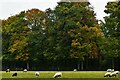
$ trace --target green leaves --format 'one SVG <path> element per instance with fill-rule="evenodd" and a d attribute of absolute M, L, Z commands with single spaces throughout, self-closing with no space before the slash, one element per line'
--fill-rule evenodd
<path fill-rule="evenodd" d="M 112 59 L 112 68 L 113 66 L 113 69 L 116 64 L 115 65 L 114 61 L 120 58 L 120 49 L 119 51 L 120 45 L 119 47 L 120 43 L 120 25 L 119 27 L 120 21 L 120 17 L 117 15 L 120 15 L 120 8 L 119 10 L 120 4 L 119 6 L 120 2 L 120 1 L 116 2 L 108 2 L 106 6 L 105 5 L 106 9 L 106 10 L 103 11 L 109 15 L 107 16 L 105 16 L 105 23 L 102 24 L 102 30 L 103 32 L 105 37 L 104 37 L 100 43 L 100 50 L 102 54 L 106 61 L 108 59 Z"/>
<path fill-rule="evenodd" d="M 11 57 L 14 61 L 14 59 L 18 60 L 22 60 L 24 61 L 28 60 L 29 57 L 27 56 L 25 56 L 29 54 L 28 49 L 28 41 L 27 37 L 28 39 L 27 35 L 30 30 L 26 25 L 25 22 L 24 18 L 25 16 L 24 12 L 21 12 L 21 13 L 14 16 L 10 17 L 6 20 L 5 21 L 3 25 L 2 24 L 3 30 L 3 55 L 6 55 L 3 57 L 3 61 L 5 58 L 8 58 L 8 61 Z M 9 54 L 6 54 L 7 53 Z"/>
<path fill-rule="evenodd" d="M 3 60 L 6 59 L 10 60 L 8 59 L 12 58 L 14 60 L 27 61 L 34 59 L 32 60 L 39 60 L 43 54 L 43 53 L 45 50 L 47 44 L 46 43 L 46 28 L 45 19 L 46 17 L 44 12 L 39 10 L 40 9 L 30 9 L 32 10 L 23 11 L 20 13 L 14 16 L 9 17 L 8 19 L 3 21 L 3 56 L 4 54 Z"/>
<path fill-rule="evenodd" d="M 48 24 L 50 24 L 48 28 L 49 34 L 50 32 L 49 40 L 54 41 L 51 45 L 52 51 L 51 55 L 52 54 L 54 55 L 50 56 L 51 57 L 57 57 L 56 59 L 61 56 L 64 56 L 64 54 L 66 58 L 75 58 L 79 60 L 84 60 L 84 58 L 85 56 L 93 58 L 97 58 L 98 55 L 96 54 L 99 54 L 98 49 L 97 42 L 96 40 L 102 37 L 101 30 L 98 24 L 97 23 L 97 19 L 96 21 L 94 12 L 90 6 L 90 4 L 86 2 L 82 3 L 76 2 L 77 3 L 67 2 L 59 2 L 57 6 L 56 5 L 55 10 L 52 10 L 48 9 L 47 11 L 47 15 L 50 15 L 50 17 L 48 17 Z M 51 53 L 51 48 L 50 51 Z"/>
<path fill-rule="evenodd" d="M 119 4 L 120 2 L 119 1 L 117 2 L 109 2 L 106 7 L 105 13 L 109 14 L 109 16 L 106 16 L 105 19 L 105 23 L 104 27 L 105 35 L 107 36 L 116 37 L 120 35 L 120 27 L 119 29 L 120 20 L 119 22 L 120 18 L 118 15 L 120 15 L 120 10 L 119 9 L 120 5 Z"/>

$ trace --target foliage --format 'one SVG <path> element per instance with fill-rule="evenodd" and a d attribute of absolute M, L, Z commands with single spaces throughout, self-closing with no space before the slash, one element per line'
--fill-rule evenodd
<path fill-rule="evenodd" d="M 120 24 L 120 15 L 119 17 L 120 13 L 120 8 L 119 10 L 120 6 L 119 3 L 120 5 L 120 1 L 118 2 L 109 2 L 106 6 L 105 14 L 106 13 L 110 15 L 105 17 L 105 23 L 103 31 L 104 30 L 105 31 L 105 35 L 108 36 L 112 37 L 116 37 L 120 36 L 120 26 L 119 28 Z"/>
<path fill-rule="evenodd" d="M 120 9 L 119 11 L 120 4 L 119 6 L 120 2 L 120 1 L 116 2 L 109 2 L 107 3 L 105 13 L 109 14 L 109 16 L 106 16 L 105 19 L 105 23 L 104 23 L 102 28 L 106 38 L 105 44 L 106 42 L 107 44 L 103 46 L 106 47 L 107 50 L 105 50 L 108 55 L 112 54 L 111 55 L 111 57 L 120 57 L 117 55 L 120 55 L 119 53 L 120 53 L 119 47 L 120 43 L 119 38 L 120 40 L 120 34 L 119 36 L 120 32 L 120 20 L 119 22 L 120 18 L 118 15 L 120 15 Z"/>
<path fill-rule="evenodd" d="M 22 12 L 18 15 L 14 16 L 8 18 L 8 20 L 3 21 L 3 26 L 2 24 L 3 30 L 3 56 L 6 56 L 2 58 L 7 58 L 7 56 L 9 60 L 10 59 L 14 57 L 15 57 L 16 60 L 26 60 L 30 57 L 28 56 L 29 54 L 27 45 L 28 47 L 28 45 L 26 36 L 29 30 L 29 29 L 25 24 L 24 16 L 24 12 Z M 5 39 L 7 38 L 8 40 Z"/>
<path fill-rule="evenodd" d="M 31 30 L 28 35 L 29 40 L 28 41 L 28 45 L 31 57 L 30 55 L 30 59 L 35 60 L 33 61 L 38 61 L 38 60 L 43 58 L 43 53 L 46 47 L 46 42 L 45 44 L 46 36 L 46 30 L 45 21 L 45 17 L 46 17 L 44 12 L 38 9 L 33 9 L 26 11 L 25 15 L 25 19 L 27 23 L 27 25 L 30 29 Z"/>
<path fill-rule="evenodd" d="M 96 15 L 94 12 L 93 8 L 89 2 L 74 2 L 68 1 L 70 2 L 58 2 L 58 4 L 53 11 L 51 8 L 45 10 L 44 12 L 38 9 L 33 9 L 25 11 L 23 11 L 20 13 L 10 17 L 6 20 L 2 20 L 2 32 L 3 40 L 2 44 L 3 50 L 3 60 L 14 61 L 19 61 L 28 62 L 32 61 L 36 63 L 44 62 L 50 64 L 52 64 L 50 62 L 57 64 L 51 66 L 57 66 L 62 65 L 62 61 L 66 66 L 67 60 L 69 60 L 78 63 L 81 61 L 86 63 L 86 68 L 89 61 L 96 60 L 100 61 L 100 57 L 109 58 L 116 58 L 114 59 L 120 58 L 120 52 L 119 48 L 120 38 L 119 33 L 120 35 L 120 26 L 119 28 L 120 23 L 119 14 L 120 13 L 119 6 L 120 2 L 113 3 L 109 2 L 106 6 L 105 12 L 110 15 L 105 17 L 105 22 L 98 24 L 98 20 L 96 19 Z"/>
<path fill-rule="evenodd" d="M 3 28 L 3 49 L 7 49 L 2 51 L 7 51 L 3 53 L 8 54 L 7 56 L 14 55 L 12 56 L 16 58 L 15 59 L 19 60 L 23 60 L 25 61 L 29 59 L 29 57 L 33 54 L 29 54 L 35 49 L 33 48 L 37 48 L 33 45 L 32 45 L 34 40 L 35 42 L 36 40 L 34 39 L 39 38 L 40 34 L 44 34 L 42 33 L 44 32 L 40 32 L 40 28 L 41 30 L 42 31 L 43 29 L 43 27 L 41 23 L 40 24 L 41 17 L 37 17 L 41 15 L 41 12 L 43 15 L 43 12 L 38 10 L 39 9 L 34 9 L 26 11 L 26 14 L 24 11 L 19 14 L 15 16 L 10 17 L 6 20 L 3 21 L 3 26 L 2 24 Z M 8 38 L 7 42 L 6 39 L 6 38 Z M 37 39 L 37 42 L 38 42 L 39 39 Z M 36 49 L 35 51 L 37 51 Z M 35 37 L 32 37 L 33 36 Z M 30 47 L 32 48 L 29 48 Z M 3 55 L 4 57 L 4 54 Z"/>
<path fill-rule="evenodd" d="M 92 7 L 90 7 L 90 3 L 88 2 L 83 3 L 75 2 L 77 3 L 67 2 L 59 2 L 55 9 L 55 10 L 51 11 L 53 10 L 48 9 L 46 13 L 47 13 L 49 20 L 50 25 L 51 23 L 51 27 L 48 27 L 51 29 L 52 37 L 54 34 L 53 40 L 55 41 L 56 45 L 53 45 L 54 49 L 59 51 L 57 53 L 63 56 L 62 54 L 64 53 L 64 55 L 66 54 L 67 56 L 67 53 L 70 57 L 80 59 L 80 60 L 82 59 L 83 61 L 84 56 L 86 56 L 90 55 L 89 57 L 93 58 L 97 57 L 99 53 L 98 52 L 97 48 L 98 48 L 96 44 L 97 44 L 95 40 L 99 37 L 102 36 L 101 31 L 98 24 L 97 25 L 97 20 L 95 19 L 95 15 Z M 59 46 L 55 48 L 54 46 Z M 57 59 L 60 58 L 59 56 Z M 65 52 L 62 52 L 63 51 Z"/>
<path fill-rule="evenodd" d="M 109 15 L 104 17 L 105 21 L 104 23 L 103 21 L 101 28 L 102 26 L 102 30 L 103 32 L 105 37 L 103 39 L 100 43 L 101 44 L 100 48 L 101 52 L 106 60 L 109 58 L 112 59 L 112 66 L 114 69 L 115 63 L 113 62 L 120 58 L 120 48 L 119 50 L 120 46 L 120 15 L 119 17 L 120 13 L 120 8 L 119 10 L 120 6 L 120 1 L 116 1 L 118 2 L 108 2 L 106 6 L 105 5 L 106 9 L 106 10 L 103 11 Z"/>

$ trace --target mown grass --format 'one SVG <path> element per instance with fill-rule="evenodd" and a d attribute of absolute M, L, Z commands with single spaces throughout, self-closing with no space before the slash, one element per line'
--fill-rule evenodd
<path fill-rule="evenodd" d="M 34 78 L 29 78 L 31 79 L 25 78 L 4 78 L 1 80 L 120 80 L 116 78 L 55 78 L 57 79 L 49 78 L 36 78 L 38 79 Z"/>
<path fill-rule="evenodd" d="M 118 75 L 115 79 L 114 77 L 110 78 L 104 78 L 104 73 L 105 75 L 106 71 L 75 71 L 77 72 L 71 71 L 61 71 L 62 73 L 62 78 L 56 78 L 58 79 L 57 80 L 58 80 L 60 79 L 61 80 L 75 80 L 73 79 L 78 80 L 118 80 Z M 4 70 L 2 73 L 2 80 L 55 80 L 53 77 L 53 75 L 58 71 L 38 71 L 40 72 L 40 76 L 38 77 L 35 76 L 35 72 L 37 71 L 30 71 L 26 72 L 20 71 L 16 72 L 18 73 L 18 76 L 16 77 L 12 77 L 12 73 L 13 75 L 14 71 L 9 72 L 11 73 L 6 73 Z"/>

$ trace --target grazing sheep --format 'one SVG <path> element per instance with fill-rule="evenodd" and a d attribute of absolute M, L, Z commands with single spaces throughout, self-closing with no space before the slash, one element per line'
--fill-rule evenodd
<path fill-rule="evenodd" d="M 116 72 L 112 72 L 110 75 L 110 77 L 114 77 L 112 76 L 116 77 Z"/>
<path fill-rule="evenodd" d="M 116 77 L 119 72 L 120 71 L 115 71 L 113 72 L 109 72 L 105 73 L 104 77 Z"/>
<path fill-rule="evenodd" d="M 56 74 L 52 77 L 55 78 L 62 77 L 62 73 L 60 72 L 59 72 L 55 73 Z"/>
<path fill-rule="evenodd" d="M 111 69 L 107 69 L 107 72 L 111 72 Z"/>
<path fill-rule="evenodd" d="M 24 69 L 23 72 L 27 72 L 27 69 Z"/>
<path fill-rule="evenodd" d="M 40 73 L 39 75 L 39 72 L 35 72 L 35 76 L 38 77 L 39 77 Z"/>
<path fill-rule="evenodd" d="M 119 72 L 120 71 L 115 71 L 111 73 L 110 76 L 110 77 L 114 77 L 112 76 L 116 77 L 116 76 Z"/>
<path fill-rule="evenodd" d="M 72 70 L 75 71 L 77 71 L 77 69 Z"/>
<path fill-rule="evenodd" d="M 17 72 L 16 72 L 14 73 L 13 73 L 12 77 L 17 76 Z"/>
<path fill-rule="evenodd" d="M 115 70 L 113 69 L 107 69 L 107 72 L 113 72 Z"/>
<path fill-rule="evenodd" d="M 113 72 L 116 74 L 117 74 L 120 72 L 118 71 Z"/>
<path fill-rule="evenodd" d="M 105 73 L 104 77 L 110 77 L 111 72 L 106 72 L 108 73 Z"/>
<path fill-rule="evenodd" d="M 111 69 L 111 72 L 114 72 L 114 69 Z"/>
<path fill-rule="evenodd" d="M 6 72 L 10 72 L 10 69 L 7 69 Z"/>

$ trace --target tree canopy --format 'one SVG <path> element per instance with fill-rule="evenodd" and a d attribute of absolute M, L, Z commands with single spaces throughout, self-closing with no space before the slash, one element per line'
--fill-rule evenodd
<path fill-rule="evenodd" d="M 119 13 L 120 13 L 119 6 L 120 2 L 114 2 L 116 3 L 109 2 L 106 6 L 105 14 L 106 13 L 110 15 L 105 17 L 105 21 L 98 25 L 98 21 L 95 16 L 96 16 L 93 6 L 88 2 L 74 2 L 68 1 L 70 2 L 58 2 L 58 4 L 53 10 L 49 8 L 44 11 L 39 10 L 34 8 L 29 10 L 23 11 L 18 14 L 11 16 L 7 19 L 6 20 L 2 20 L 2 37 L 3 57 L 2 55 L 3 61 L 18 61 L 27 62 L 27 66 L 29 66 L 28 63 L 36 63 L 36 64 L 41 66 L 41 64 L 49 64 L 47 65 L 48 69 L 50 64 L 53 68 L 57 67 L 57 71 L 60 67 L 67 65 L 69 65 L 82 70 L 86 68 L 87 70 L 88 65 L 92 67 L 91 63 L 95 64 L 100 66 L 100 65 L 104 64 L 104 60 L 106 60 L 110 58 L 113 59 L 119 60 L 120 58 L 120 52 L 119 48 L 120 40 L 119 42 L 120 36 L 119 37 L 120 31 L 119 24 L 120 20 Z M 72 65 L 75 64 L 74 66 Z M 80 67 L 81 64 L 81 69 Z"/>

